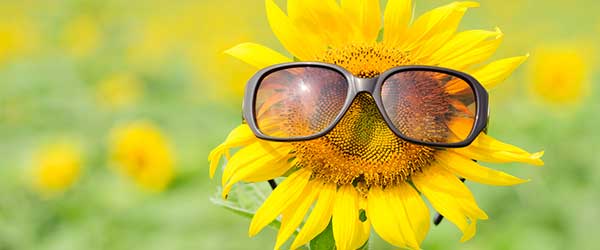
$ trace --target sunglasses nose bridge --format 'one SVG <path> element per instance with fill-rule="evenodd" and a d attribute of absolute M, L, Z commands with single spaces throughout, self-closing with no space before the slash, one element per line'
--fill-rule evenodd
<path fill-rule="evenodd" d="M 356 93 L 366 92 L 370 94 L 374 93 L 376 83 L 378 78 L 354 78 L 354 84 L 356 91 Z"/>

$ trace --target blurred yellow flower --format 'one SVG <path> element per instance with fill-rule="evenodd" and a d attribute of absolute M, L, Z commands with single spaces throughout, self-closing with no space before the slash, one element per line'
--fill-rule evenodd
<path fill-rule="evenodd" d="M 139 100 L 143 93 L 143 87 L 141 82 L 134 74 L 128 73 L 119 73 L 110 75 L 98 83 L 96 93 L 96 97 L 98 102 L 102 107 L 110 109 L 118 109 L 128 107 L 134 104 Z"/>
<path fill-rule="evenodd" d="M 111 157 L 115 162 L 119 171 L 132 179 L 141 187 L 147 190 L 156 192 L 164 190 L 168 186 L 174 175 L 174 157 L 169 143 L 160 130 L 151 123 L 143 121 L 137 121 L 113 129 L 111 136 Z"/>
<path fill-rule="evenodd" d="M 0 64 L 15 57 L 24 55 L 32 51 L 38 41 L 36 29 L 30 20 L 23 16 L 19 16 L 20 14 L 10 16 L 13 18 L 8 19 L 0 18 Z M 0 14 L 2 16 L 3 11 Z"/>
<path fill-rule="evenodd" d="M 39 191 L 42 195 L 54 195 L 63 192 L 73 185 L 78 180 L 80 176 L 82 161 L 81 151 L 77 144 L 70 142 L 59 142 L 53 144 L 45 145 L 39 148 L 33 157 L 33 180 L 34 188 Z"/>
<path fill-rule="evenodd" d="M 589 91 L 590 84 L 588 80 L 589 64 L 589 60 L 584 51 L 577 46 L 571 46 L 544 47 L 538 49 L 533 57 L 533 63 L 531 64 L 530 73 L 532 80 L 531 90 L 537 96 L 547 103 L 556 104 L 573 104 L 581 101 Z"/>
<path fill-rule="evenodd" d="M 97 20 L 90 16 L 86 15 L 82 15 L 77 17 L 76 17 L 68 22 L 63 32 L 64 45 L 69 53 L 76 57 L 81 57 L 86 56 L 95 51 L 99 47 L 101 39 L 101 33 L 98 26 Z"/>

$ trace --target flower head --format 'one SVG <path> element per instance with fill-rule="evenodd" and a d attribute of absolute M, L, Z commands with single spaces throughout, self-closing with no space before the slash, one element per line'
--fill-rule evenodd
<path fill-rule="evenodd" d="M 560 105 L 567 104 L 574 104 L 580 102 L 589 91 L 590 86 L 588 77 L 589 59 L 583 51 L 576 46 L 564 46 L 544 47 L 537 49 L 530 69 L 532 78 L 532 92 L 542 100 L 547 103 Z"/>
<path fill-rule="evenodd" d="M 259 182 L 283 176 L 288 176 L 273 192 L 255 214 L 249 230 L 251 237 L 281 215 L 281 224 L 275 246 L 276 250 L 284 244 L 302 223 L 302 227 L 290 246 L 295 249 L 305 244 L 325 229 L 331 220 L 336 247 L 341 250 L 360 248 L 368 239 L 371 227 L 382 238 L 397 247 L 419 249 L 429 230 L 430 213 L 422 197 L 427 198 L 434 209 L 443 215 L 463 232 L 462 240 L 468 240 L 475 234 L 477 221 L 488 218 L 486 213 L 480 209 L 468 188 L 460 181 L 459 177 L 490 185 L 516 185 L 527 181 L 483 166 L 472 160 L 488 162 L 522 162 L 540 166 L 543 152 L 532 154 L 482 133 L 469 146 L 460 148 L 437 148 L 413 144 L 397 137 L 383 120 L 371 95 L 358 95 L 339 123 L 327 134 L 314 140 L 291 142 L 274 142 L 257 139 L 245 123 L 233 130 L 224 142 L 209 154 L 211 177 L 215 172 L 220 159 L 224 154 L 228 159 L 222 178 L 224 198 L 236 182 Z M 475 77 L 485 88 L 490 89 L 510 75 L 528 56 L 520 56 L 498 60 L 478 67 L 493 54 L 503 40 L 503 33 L 499 29 L 456 32 L 461 19 L 468 9 L 479 6 L 474 2 L 455 2 L 429 11 L 411 22 L 413 7 L 410 0 L 389 0 L 381 21 L 379 0 L 345 1 L 287 1 L 287 15 L 271 0 L 266 0 L 267 15 L 272 29 L 283 45 L 296 60 L 325 62 L 342 66 L 357 77 L 368 78 L 374 77 L 391 68 L 404 65 L 433 65 L 466 72 Z M 292 59 L 264 46 L 253 43 L 244 43 L 229 49 L 227 53 L 258 68 L 291 61 Z M 471 128 L 459 119 L 448 125 L 454 134 L 468 134 Z M 420 86 L 423 98 L 435 98 L 436 93 L 428 93 L 427 85 Z M 432 105 L 423 108 L 425 112 L 436 112 L 440 107 Z M 240 148 L 231 157 L 228 152 L 231 148 Z"/>
<path fill-rule="evenodd" d="M 173 178 L 174 172 L 174 158 L 169 143 L 160 130 L 152 124 L 147 122 L 140 121 L 127 124 L 113 129 L 111 136 L 111 155 L 120 172 L 131 178 L 141 187 L 150 191 L 161 191 L 165 189 Z"/>
<path fill-rule="evenodd" d="M 38 46 L 39 36 L 38 30 L 31 18 L 24 14 L 22 8 L 19 3 L 6 3 L 0 11 L 0 67 L 6 62 L 24 55 L 27 55 L 34 51 Z"/>
<path fill-rule="evenodd" d="M 42 146 L 37 150 L 33 156 L 33 182 L 35 189 L 44 195 L 49 196 L 64 192 L 69 188 L 79 179 L 82 166 L 82 158 L 80 149 L 75 143 L 63 141 Z"/>

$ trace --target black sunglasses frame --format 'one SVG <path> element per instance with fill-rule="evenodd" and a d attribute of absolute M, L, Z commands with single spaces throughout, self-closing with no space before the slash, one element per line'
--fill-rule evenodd
<path fill-rule="evenodd" d="M 251 130 L 258 138 L 271 141 L 286 142 L 303 141 L 315 139 L 323 136 L 330 132 L 341 120 L 352 104 L 357 95 L 361 93 L 367 93 L 372 96 L 379 110 L 387 125 L 399 138 L 412 143 L 420 145 L 434 147 L 455 148 L 468 146 L 487 126 L 489 112 L 488 105 L 488 94 L 484 87 L 472 76 L 463 72 L 441 67 L 418 65 L 401 66 L 392 68 L 384 72 L 377 77 L 373 78 L 360 78 L 353 75 L 347 70 L 337 65 L 319 62 L 294 62 L 274 65 L 263 69 L 258 72 L 247 82 L 243 104 L 243 115 Z M 406 136 L 399 131 L 393 124 L 385 110 L 381 95 L 382 84 L 391 76 L 398 73 L 407 71 L 425 71 L 441 73 L 462 79 L 470 86 L 475 95 L 476 107 L 475 123 L 470 133 L 466 139 L 462 141 L 453 143 L 439 143 L 419 141 Z M 342 74 L 348 84 L 348 91 L 344 105 L 340 112 L 329 126 L 316 134 L 308 136 L 283 138 L 269 136 L 262 133 L 258 127 L 256 119 L 256 112 L 254 107 L 256 102 L 256 95 L 263 79 L 272 73 L 281 70 L 303 66 L 308 67 L 319 67 L 335 71 Z"/>

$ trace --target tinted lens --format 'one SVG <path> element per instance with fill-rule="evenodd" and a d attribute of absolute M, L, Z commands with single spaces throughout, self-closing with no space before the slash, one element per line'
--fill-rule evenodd
<path fill-rule="evenodd" d="M 381 92 L 384 109 L 393 124 L 403 135 L 414 140 L 429 143 L 457 143 L 465 141 L 474 127 L 476 112 L 476 100 L 473 89 L 466 81 L 459 77 L 448 74 L 430 71 L 417 71 L 413 70 L 396 73 L 387 78 L 383 83 Z"/>
<path fill-rule="evenodd" d="M 280 138 L 304 137 L 314 135 L 324 130 L 333 123 L 335 119 L 341 112 L 348 93 L 348 84 L 344 76 L 336 70 L 315 66 L 299 66 L 276 71 L 267 75 L 259 84 L 254 107 L 258 129 L 265 135 Z"/>

